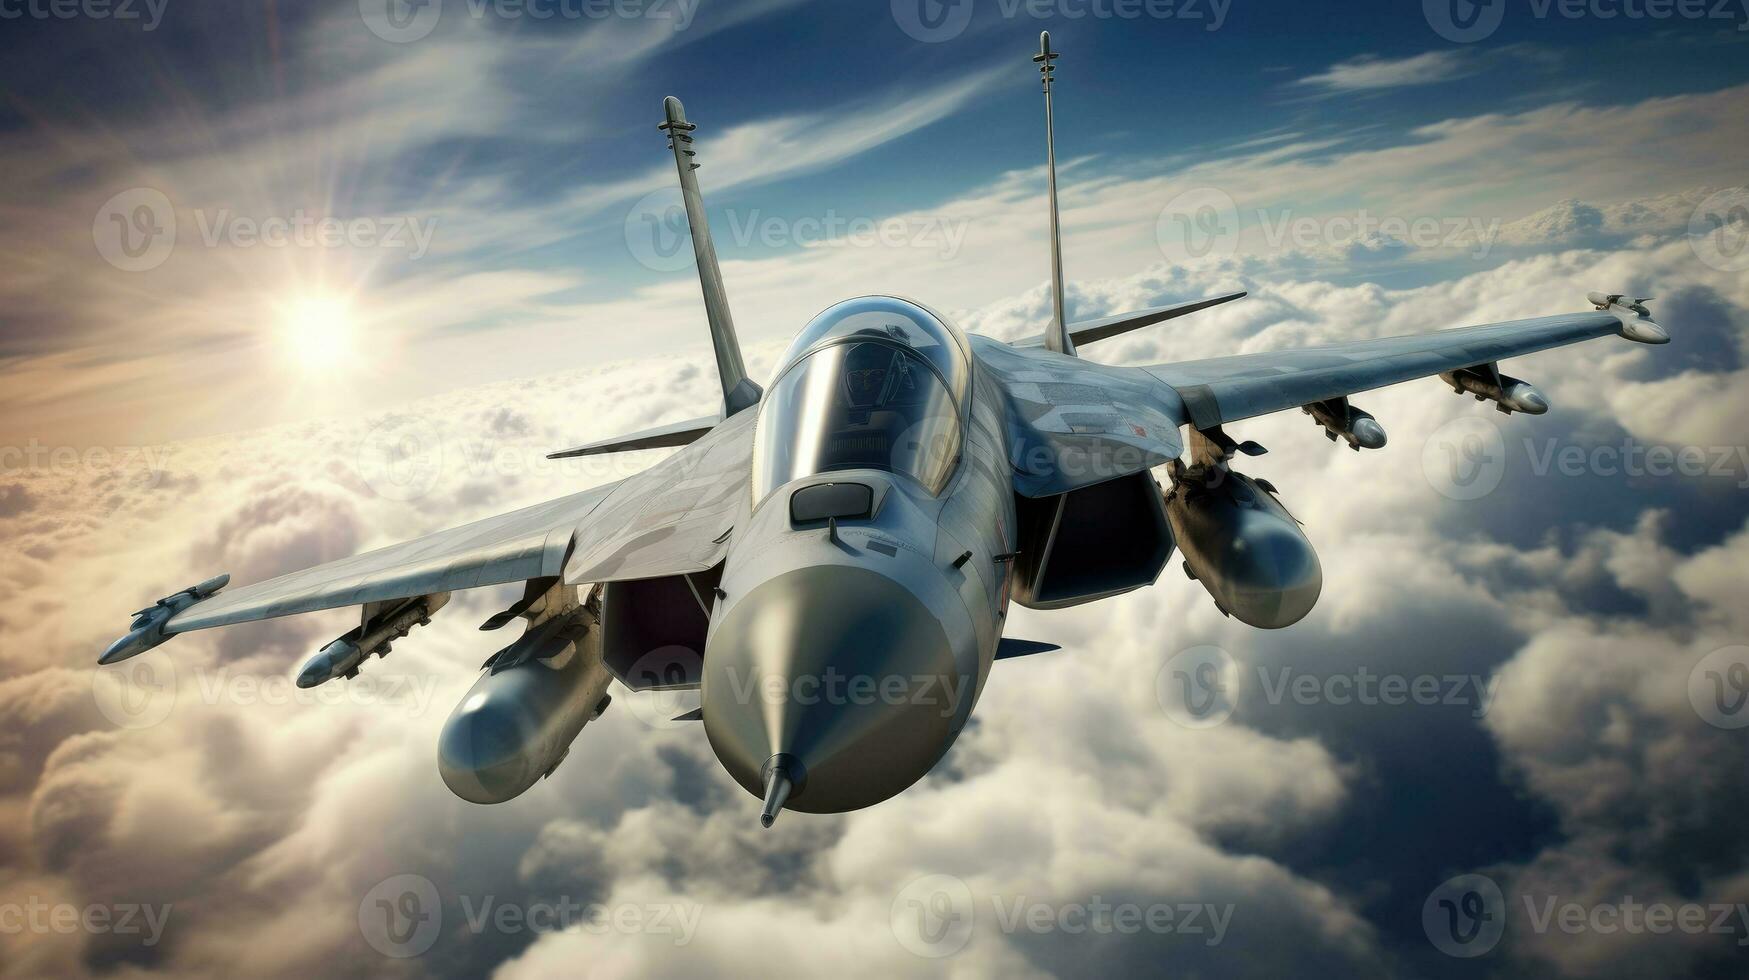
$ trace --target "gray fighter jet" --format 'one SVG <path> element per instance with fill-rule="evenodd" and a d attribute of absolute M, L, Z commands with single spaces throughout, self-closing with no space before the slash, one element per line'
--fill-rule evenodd
<path fill-rule="evenodd" d="M 1654 345 L 1669 341 L 1639 298 L 1592 293 L 1588 311 L 1316 348 L 1139 367 L 1110 367 L 1081 358 L 1080 347 L 1241 297 L 1243 292 L 1076 323 L 1065 323 L 1051 113 L 1055 53 L 1044 35 L 1037 56 L 1045 94 L 1053 314 L 1041 336 L 1012 344 L 964 333 L 937 311 L 899 296 L 867 295 L 830 306 L 797 334 L 765 390 L 747 377 L 696 179 L 694 128 L 677 99 L 666 99 L 663 130 L 676 163 L 723 394 L 717 414 L 560 452 L 557 458 L 681 446 L 641 475 L 406 543 L 232 590 L 222 575 L 145 608 L 99 662 L 121 662 L 184 632 L 345 606 L 361 606 L 360 626 L 320 650 L 297 678 L 306 687 L 355 676 L 364 662 L 436 615 L 454 590 L 524 582 L 524 597 L 483 625 L 489 631 L 523 618 L 525 633 L 493 655 L 440 734 L 439 773 L 456 795 L 479 804 L 509 801 L 555 769 L 584 725 L 607 707 L 613 680 L 636 692 L 698 689 L 702 707 L 676 720 L 701 721 L 714 753 L 736 781 L 761 801 L 766 826 L 784 809 L 841 813 L 895 796 L 930 771 L 964 728 L 997 660 L 1053 648 L 1002 637 L 1009 602 L 1051 610 L 1113 597 L 1154 583 L 1175 549 L 1221 611 L 1257 628 L 1285 628 L 1307 615 L 1323 579 L 1315 552 L 1269 482 L 1242 475 L 1233 462 L 1264 449 L 1226 434 L 1229 423 L 1296 408 L 1356 450 L 1384 445 L 1383 425 L 1349 401 L 1354 394 L 1430 376 L 1507 412 L 1544 413 L 1549 402 L 1529 384 L 1501 373 L 1500 360 L 1608 335 Z"/>

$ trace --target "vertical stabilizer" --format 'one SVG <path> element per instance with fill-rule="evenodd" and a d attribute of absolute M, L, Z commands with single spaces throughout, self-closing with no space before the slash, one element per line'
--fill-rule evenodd
<path fill-rule="evenodd" d="M 747 377 L 696 176 L 692 132 L 697 128 L 686 120 L 683 105 L 677 98 L 670 96 L 664 100 L 665 120 L 659 127 L 669 136 L 669 144 L 674 153 L 710 330 L 723 390 L 725 418 L 756 404 L 762 393 L 761 388 Z"/>
<path fill-rule="evenodd" d="M 1064 279 L 1062 263 L 1054 140 L 1054 123 L 1052 101 L 1054 62 L 1060 55 L 1051 49 L 1049 32 L 1045 30 L 1040 37 L 1040 52 L 1032 58 L 1039 66 L 1042 80 L 1047 128 L 1047 167 L 1052 285 L 1052 321 L 1045 337 L 1045 345 L 1048 350 L 1073 356 L 1077 353 L 1067 327 L 1064 311 Z"/>

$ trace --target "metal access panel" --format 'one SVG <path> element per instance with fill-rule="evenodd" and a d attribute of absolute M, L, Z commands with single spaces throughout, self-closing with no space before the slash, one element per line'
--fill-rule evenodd
<path fill-rule="evenodd" d="M 706 572 L 603 584 L 601 610 L 604 663 L 619 681 L 634 691 L 697 689 L 703 676 L 703 654 L 722 569 L 720 565 Z"/>
<path fill-rule="evenodd" d="M 1127 592 L 1154 583 L 1174 550 L 1174 540 L 1165 510 L 1163 492 L 1147 471 L 1042 499 L 1019 498 L 1021 538 L 1013 600 L 1029 608 L 1048 609 L 1068 607 Z"/>

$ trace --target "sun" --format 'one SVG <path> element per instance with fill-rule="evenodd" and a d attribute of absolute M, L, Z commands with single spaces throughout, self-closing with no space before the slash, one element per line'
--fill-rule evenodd
<path fill-rule="evenodd" d="M 344 366 L 353 354 L 357 330 L 356 318 L 350 303 L 343 297 L 325 293 L 315 293 L 299 297 L 281 307 L 279 335 L 299 366 L 312 373 L 332 370 Z"/>

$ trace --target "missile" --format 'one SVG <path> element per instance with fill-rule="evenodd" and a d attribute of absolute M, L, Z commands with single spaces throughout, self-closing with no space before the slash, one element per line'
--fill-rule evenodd
<path fill-rule="evenodd" d="M 1532 385 L 1499 373 L 1491 364 L 1477 368 L 1468 368 L 1453 372 L 1442 373 L 1440 377 L 1453 387 L 1455 392 L 1473 394 L 1477 400 L 1495 401 L 1498 411 L 1509 414 L 1514 411 L 1534 415 L 1545 414 L 1549 408 L 1548 400 Z"/>
<path fill-rule="evenodd" d="M 99 658 L 99 665 L 109 665 L 126 660 L 159 646 L 175 634 L 165 632 L 165 627 L 175 615 L 222 590 L 230 581 L 229 574 L 222 574 L 159 600 L 154 605 L 136 612 L 129 632 L 112 643 Z"/>
<path fill-rule="evenodd" d="M 581 730 L 603 712 L 612 700 L 606 692 L 615 678 L 602 659 L 602 631 L 592 626 L 599 610 L 577 605 L 574 587 L 560 586 L 573 594 L 549 603 L 555 611 L 530 624 L 523 636 L 493 657 L 482 674 L 446 721 L 439 737 L 438 768 L 442 780 L 456 797 L 480 805 L 500 804 L 515 798 L 560 766 Z"/>
<path fill-rule="evenodd" d="M 1371 414 L 1350 405 L 1344 396 L 1305 406 L 1301 409 L 1324 428 L 1328 437 L 1333 441 L 1340 437 L 1354 450 L 1383 448 L 1387 440 L 1385 430 Z"/>
<path fill-rule="evenodd" d="M 1298 523 L 1274 495 L 1272 486 L 1225 467 L 1216 469 L 1189 471 L 1177 479 L 1167 499 L 1168 517 L 1189 576 L 1204 586 L 1220 611 L 1258 629 L 1280 629 L 1296 623 L 1310 612 L 1320 595 L 1323 582 L 1320 561 Z"/>
<path fill-rule="evenodd" d="M 1645 344 L 1656 345 L 1668 343 L 1671 337 L 1664 328 L 1653 320 L 1650 311 L 1644 304 L 1650 301 L 1651 297 L 1631 297 L 1619 294 L 1606 294 L 1592 291 L 1587 298 L 1599 310 L 1614 313 L 1620 324 L 1619 335 L 1626 339 Z"/>
<path fill-rule="evenodd" d="M 448 592 L 409 599 L 385 616 L 380 616 L 326 645 L 302 667 L 296 682 L 300 689 L 313 688 L 336 678 L 355 676 L 362 662 L 373 654 L 387 655 L 393 640 L 406 636 L 414 627 L 429 624 L 431 615 L 448 602 Z"/>

